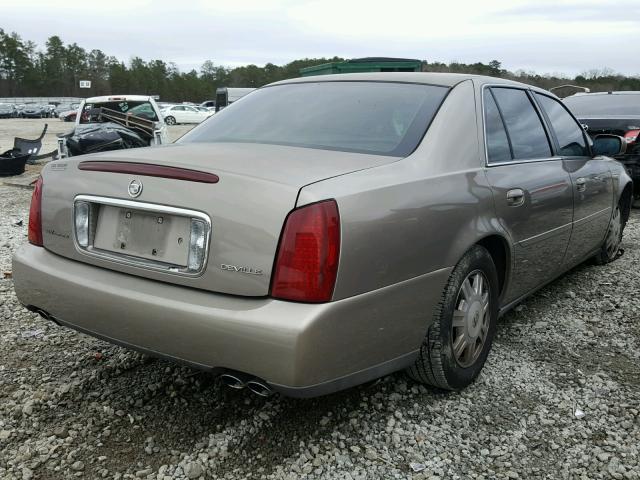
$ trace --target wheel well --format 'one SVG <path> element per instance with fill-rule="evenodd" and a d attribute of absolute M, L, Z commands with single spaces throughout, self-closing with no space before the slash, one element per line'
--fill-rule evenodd
<path fill-rule="evenodd" d="M 497 271 L 499 284 L 499 291 L 500 297 L 504 292 L 504 288 L 506 284 L 507 274 L 507 267 L 509 264 L 509 250 L 507 242 L 503 237 L 497 235 L 493 235 L 484 238 L 477 243 L 477 244 L 486 248 L 491 255 Z"/>
<path fill-rule="evenodd" d="M 622 217 L 623 223 L 626 223 L 629 217 L 633 201 L 633 188 L 631 183 L 628 183 L 625 187 L 620 197 L 619 203 L 621 210 Z"/>

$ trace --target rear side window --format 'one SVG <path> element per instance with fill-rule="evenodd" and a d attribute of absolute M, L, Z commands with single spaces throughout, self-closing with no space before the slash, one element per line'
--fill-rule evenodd
<path fill-rule="evenodd" d="M 439 86 L 385 82 L 330 81 L 276 85 L 256 90 L 192 130 L 180 139 L 178 143 L 207 142 L 232 142 L 285 145 L 310 148 L 406 157 L 417 147 L 449 89 Z"/>
<path fill-rule="evenodd" d="M 491 88 L 503 118 L 508 136 L 510 140 L 514 159 L 518 160 L 544 158 L 548 158 L 552 155 L 550 146 L 540 118 L 527 94 L 524 90 L 509 88 Z"/>
<path fill-rule="evenodd" d="M 487 148 L 488 160 L 491 163 L 506 162 L 512 160 L 511 152 L 508 138 L 504 126 L 503 122 L 493 96 L 489 90 L 485 88 L 484 95 L 485 124 L 487 143 Z"/>
<path fill-rule="evenodd" d="M 535 93 L 536 97 L 542 108 L 548 117 L 549 121 L 557 139 L 559 146 L 558 154 L 562 156 L 588 156 L 588 151 L 582 129 L 562 104 L 558 101 L 545 95 Z"/>

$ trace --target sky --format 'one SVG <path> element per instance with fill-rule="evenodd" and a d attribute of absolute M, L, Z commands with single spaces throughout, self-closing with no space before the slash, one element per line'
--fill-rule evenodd
<path fill-rule="evenodd" d="M 23 39 L 35 41 L 42 48 L 48 36 L 59 35 L 65 43 L 76 43 L 88 50 L 96 48 L 125 62 L 134 56 L 176 63 L 181 70 L 198 69 L 205 60 L 227 66 L 273 63 L 281 65 L 299 58 L 387 56 L 446 62 L 486 62 L 496 59 L 513 72 L 521 69 L 540 73 L 574 75 L 590 70 L 607 68 L 629 75 L 640 75 L 640 0 L 603 1 L 599 0 L 470 0 L 385 0 L 172 0 L 0 0 L 0 29 L 17 32 Z"/>

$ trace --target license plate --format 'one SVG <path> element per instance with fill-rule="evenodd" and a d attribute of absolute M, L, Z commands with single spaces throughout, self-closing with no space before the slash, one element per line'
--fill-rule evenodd
<path fill-rule="evenodd" d="M 191 219 L 187 217 L 106 205 L 101 205 L 99 210 L 93 247 L 99 249 L 123 255 L 131 256 L 183 267 L 187 265 L 190 234 Z"/>

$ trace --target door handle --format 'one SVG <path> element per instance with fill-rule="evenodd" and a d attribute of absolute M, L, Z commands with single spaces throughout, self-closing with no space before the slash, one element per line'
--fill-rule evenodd
<path fill-rule="evenodd" d="M 582 177 L 581 177 L 576 180 L 576 186 L 578 191 L 580 192 L 584 192 L 586 189 L 586 179 Z"/>
<path fill-rule="evenodd" d="M 507 204 L 510 206 L 515 207 L 523 205 L 525 200 L 525 195 L 523 190 L 519 188 L 513 189 L 508 191 L 506 195 L 507 199 Z"/>

